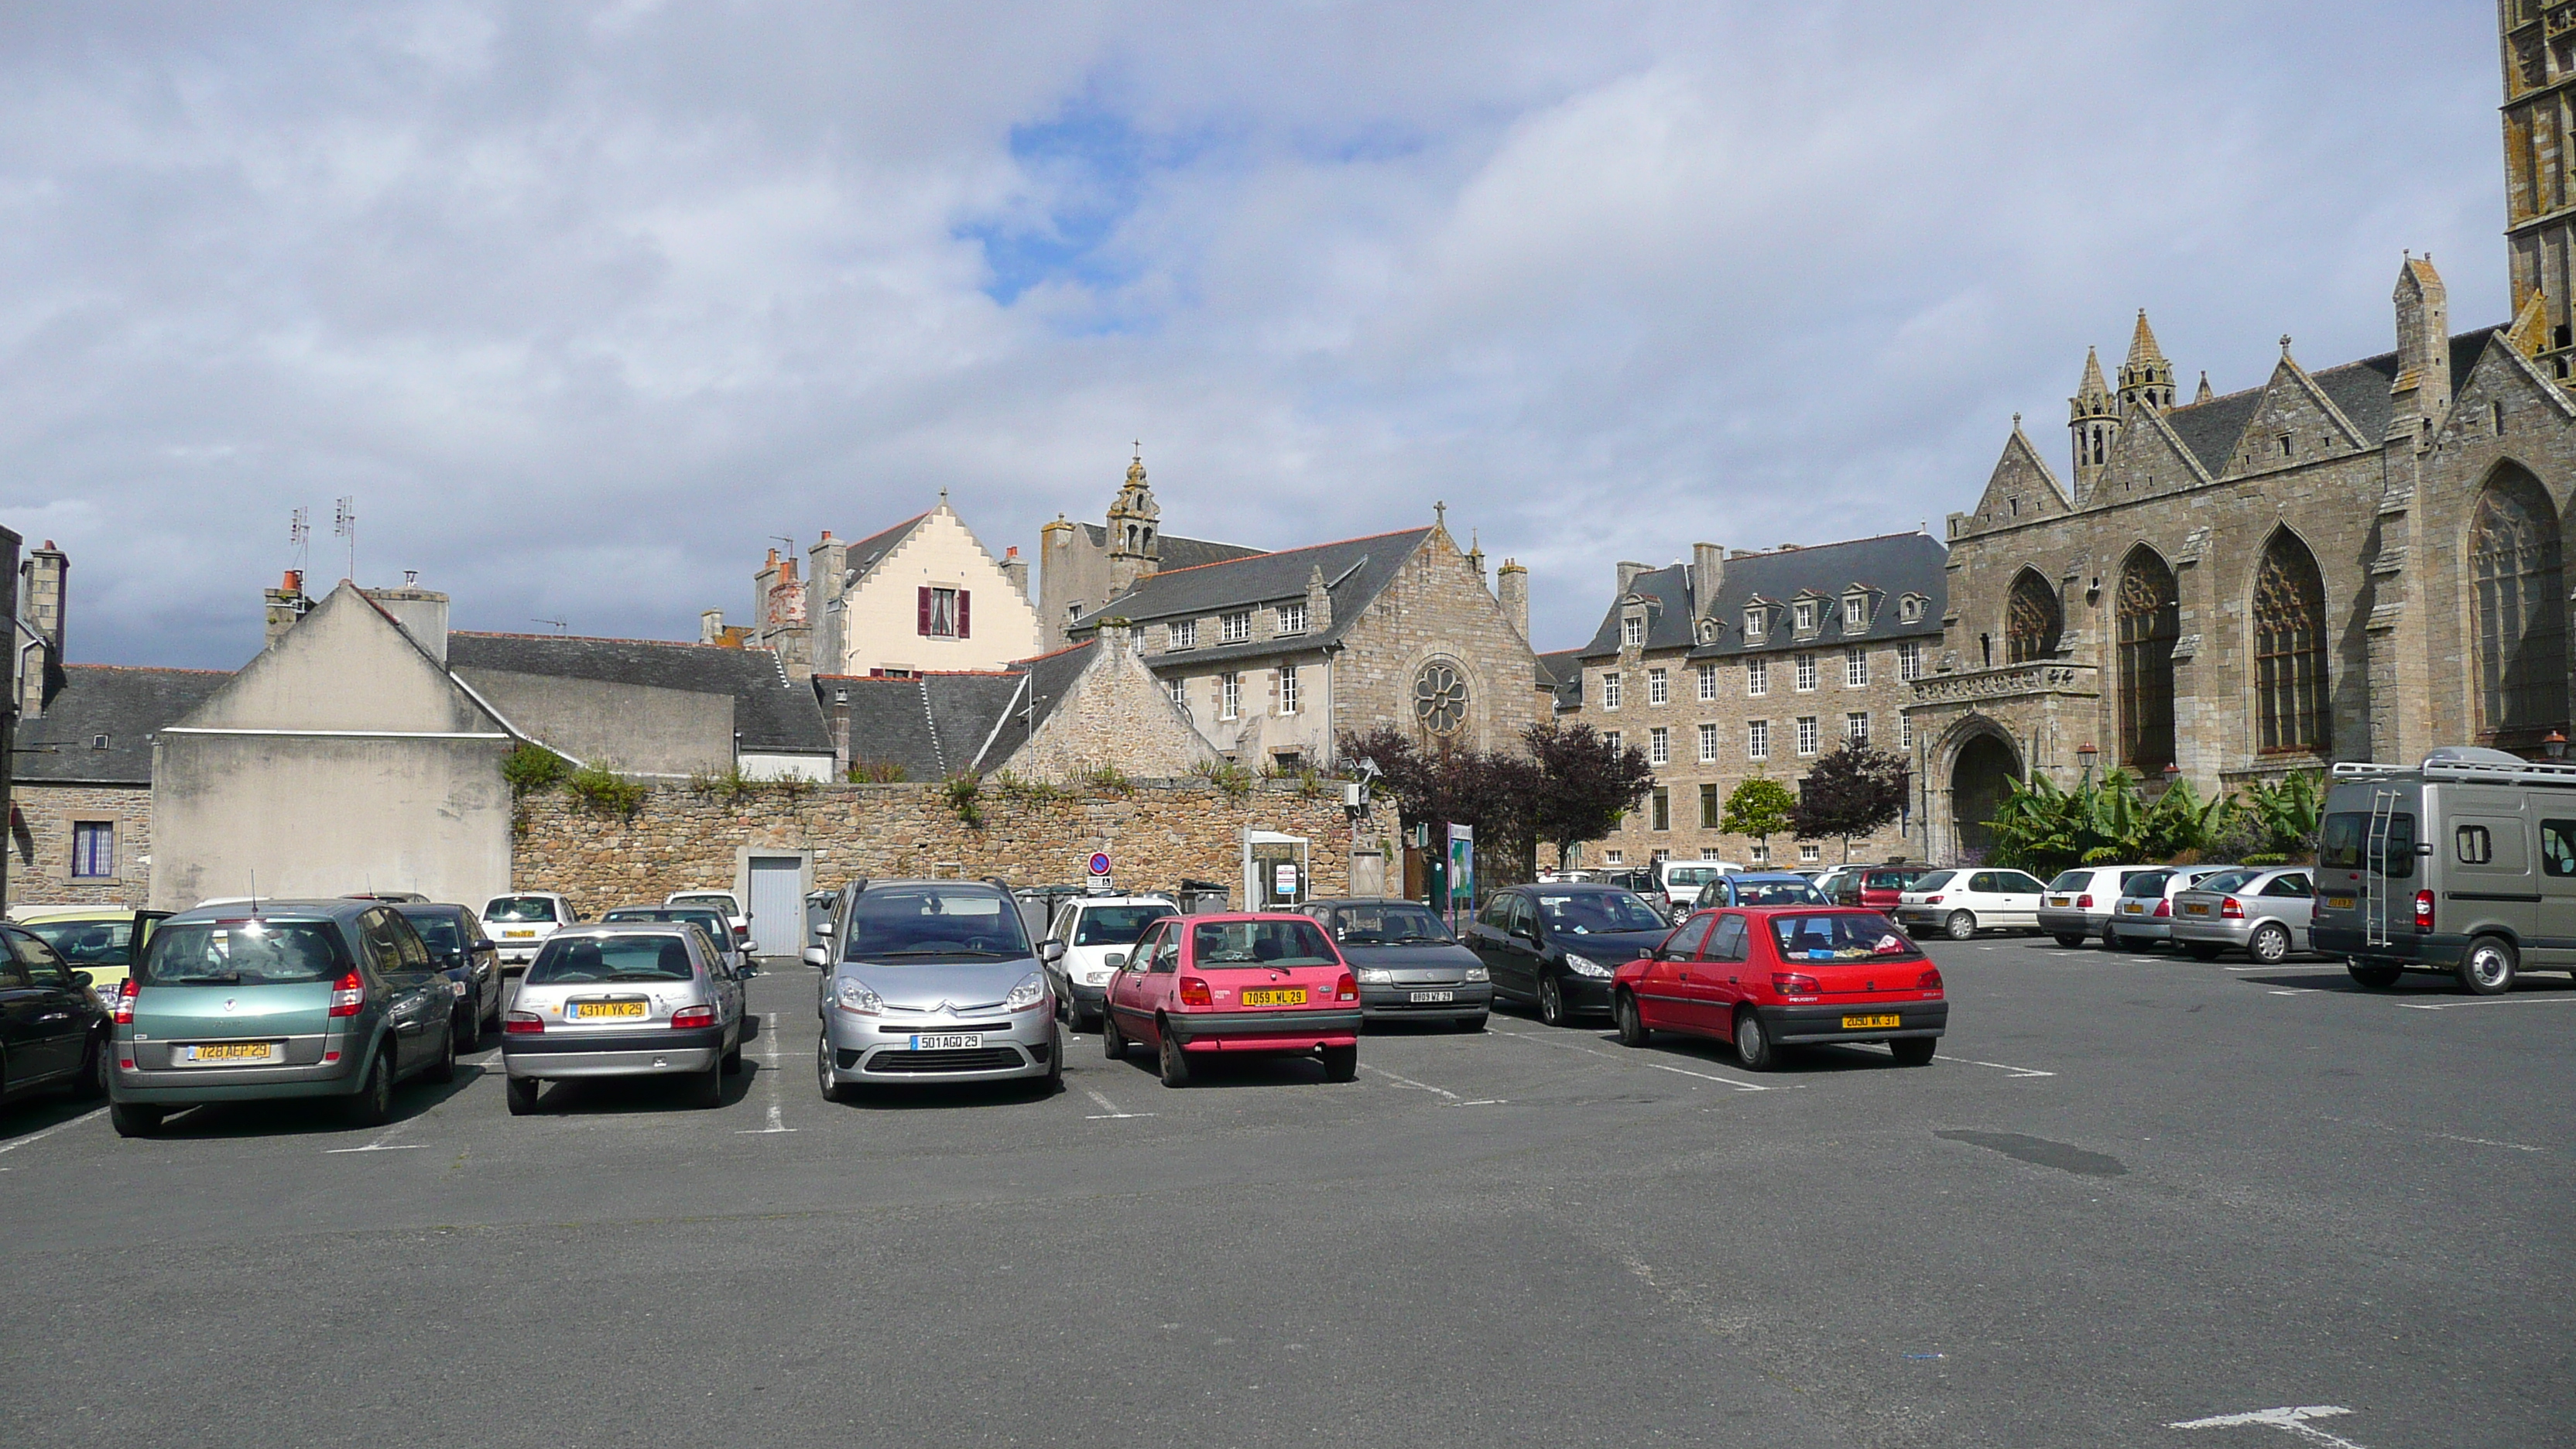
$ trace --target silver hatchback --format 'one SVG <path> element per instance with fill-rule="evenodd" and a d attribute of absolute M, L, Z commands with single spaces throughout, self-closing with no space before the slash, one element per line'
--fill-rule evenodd
<path fill-rule="evenodd" d="M 2310 927 L 2316 901 L 2312 875 L 2308 867 L 2250 868 L 2210 877 L 2175 895 L 2170 932 L 2174 944 L 2199 960 L 2211 960 L 2228 950 L 2244 950 L 2256 963 L 2273 964 L 2310 947 Z"/>
<path fill-rule="evenodd" d="M 741 1070 L 745 996 L 739 976 L 698 926 L 686 924 L 638 922 L 567 927 L 552 934 L 531 964 L 504 1020 L 502 1048 L 509 1111 L 516 1116 L 534 1111 L 543 1082 L 603 1077 L 673 1075 L 691 1078 L 699 1106 L 721 1106 L 723 1077 Z"/>

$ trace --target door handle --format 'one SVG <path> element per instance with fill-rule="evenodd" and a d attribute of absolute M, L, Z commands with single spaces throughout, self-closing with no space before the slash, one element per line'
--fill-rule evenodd
<path fill-rule="evenodd" d="M 64 1012 L 54 1012 L 37 1017 L 37 1022 L 50 1022 L 68 1019 L 70 1013 Z"/>

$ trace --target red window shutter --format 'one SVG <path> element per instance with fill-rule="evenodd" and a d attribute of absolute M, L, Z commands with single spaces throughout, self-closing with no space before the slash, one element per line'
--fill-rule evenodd
<path fill-rule="evenodd" d="M 970 591 L 960 588 L 956 594 L 956 637 L 962 640 L 970 637 Z"/>
<path fill-rule="evenodd" d="M 917 588 L 917 628 L 920 635 L 926 637 L 931 634 L 931 589 L 925 585 Z"/>

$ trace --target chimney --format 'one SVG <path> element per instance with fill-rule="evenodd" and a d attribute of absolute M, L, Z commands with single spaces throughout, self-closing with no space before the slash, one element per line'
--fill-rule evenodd
<path fill-rule="evenodd" d="M 1021 557 L 1017 545 L 1008 547 L 1002 568 L 1015 590 L 1024 602 L 1029 598 L 1028 562 Z"/>
<path fill-rule="evenodd" d="M 701 634 L 700 643 L 705 644 L 715 644 L 721 642 L 724 632 L 724 615 L 720 609 L 703 610 L 701 616 Z"/>
<path fill-rule="evenodd" d="M 19 569 L 18 615 L 43 639 L 41 649 L 30 649 L 23 638 L 11 641 L 20 652 L 20 710 L 28 717 L 40 716 L 45 702 L 59 687 L 64 677 L 68 558 L 50 538 L 40 548 L 29 551 Z"/>
<path fill-rule="evenodd" d="M 847 542 L 837 539 L 827 528 L 809 552 L 808 587 L 808 619 L 811 626 L 814 668 L 820 673 L 839 674 L 847 671 L 844 594 L 847 565 Z"/>
<path fill-rule="evenodd" d="M 1721 588 L 1727 551 L 1723 546 L 1712 543 L 1700 542 L 1693 545 L 1693 561 L 1692 583 L 1695 612 L 1701 618 L 1711 617 Z"/>
<path fill-rule="evenodd" d="M 1329 632 L 1334 625 L 1332 597 L 1321 569 L 1319 564 L 1310 569 L 1310 575 L 1306 585 L 1307 627 L 1310 632 L 1318 635 Z"/>
<path fill-rule="evenodd" d="M 273 647 L 296 622 L 313 607 L 313 602 L 303 591 L 303 571 L 299 569 L 284 570 L 280 587 L 264 591 L 266 614 L 264 647 Z"/>
<path fill-rule="evenodd" d="M 2410 256 L 2404 262 L 2394 294 L 2399 372 L 2392 386 L 2391 442 L 2400 435 L 2427 440 L 2434 423 L 2447 412 L 2452 401 L 2446 288 L 2428 256 L 2419 260 Z"/>
<path fill-rule="evenodd" d="M 1510 622 L 1526 643 L 1529 636 L 1528 570 L 1514 560 L 1507 557 L 1496 571 L 1496 596 Z"/>
<path fill-rule="evenodd" d="M 1652 570 L 1652 566 L 1646 563 L 1631 561 L 1622 561 L 1617 564 L 1617 583 L 1614 599 L 1623 599 L 1631 593 L 1635 580 L 1644 573 Z"/>
<path fill-rule="evenodd" d="M 362 591 L 398 623 L 443 667 L 447 662 L 448 648 L 449 597 L 444 593 L 411 587 Z"/>

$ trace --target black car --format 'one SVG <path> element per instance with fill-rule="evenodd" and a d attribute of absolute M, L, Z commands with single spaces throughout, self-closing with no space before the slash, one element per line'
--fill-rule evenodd
<path fill-rule="evenodd" d="M 1493 996 L 1487 968 L 1475 953 L 1461 946 L 1436 914 L 1420 903 L 1393 899 L 1330 899 L 1310 902 L 1299 908 L 1325 926 L 1357 978 L 1364 1022 L 1413 1021 L 1442 1022 L 1468 1032 L 1484 1030 Z"/>
<path fill-rule="evenodd" d="M 411 924 L 427 946 L 437 968 L 447 976 L 457 997 L 454 1033 L 458 1052 L 477 1050 L 483 1030 L 498 1030 L 503 1004 L 503 977 L 496 944 L 490 939 L 473 909 L 457 904 L 405 902 L 393 906 Z"/>
<path fill-rule="evenodd" d="M 14 926 L 0 927 L 0 939 L 6 939 L 7 959 L 0 959 L 0 1073 L 0 1097 L 13 1098 L 54 1087 L 68 1087 L 75 1095 L 92 1096 L 105 1091 L 106 1013 L 90 988 L 90 974 L 72 970 L 52 947 L 26 929 Z"/>
<path fill-rule="evenodd" d="M 1496 998 L 1534 1003 L 1543 1022 L 1564 1025 L 1576 1014 L 1608 1014 L 1612 975 L 1620 965 L 1652 952 L 1674 929 L 1662 914 L 1632 890 L 1602 884 L 1568 884 L 1514 886 L 1493 894 L 1468 929 L 1467 944 L 1487 966 Z"/>

